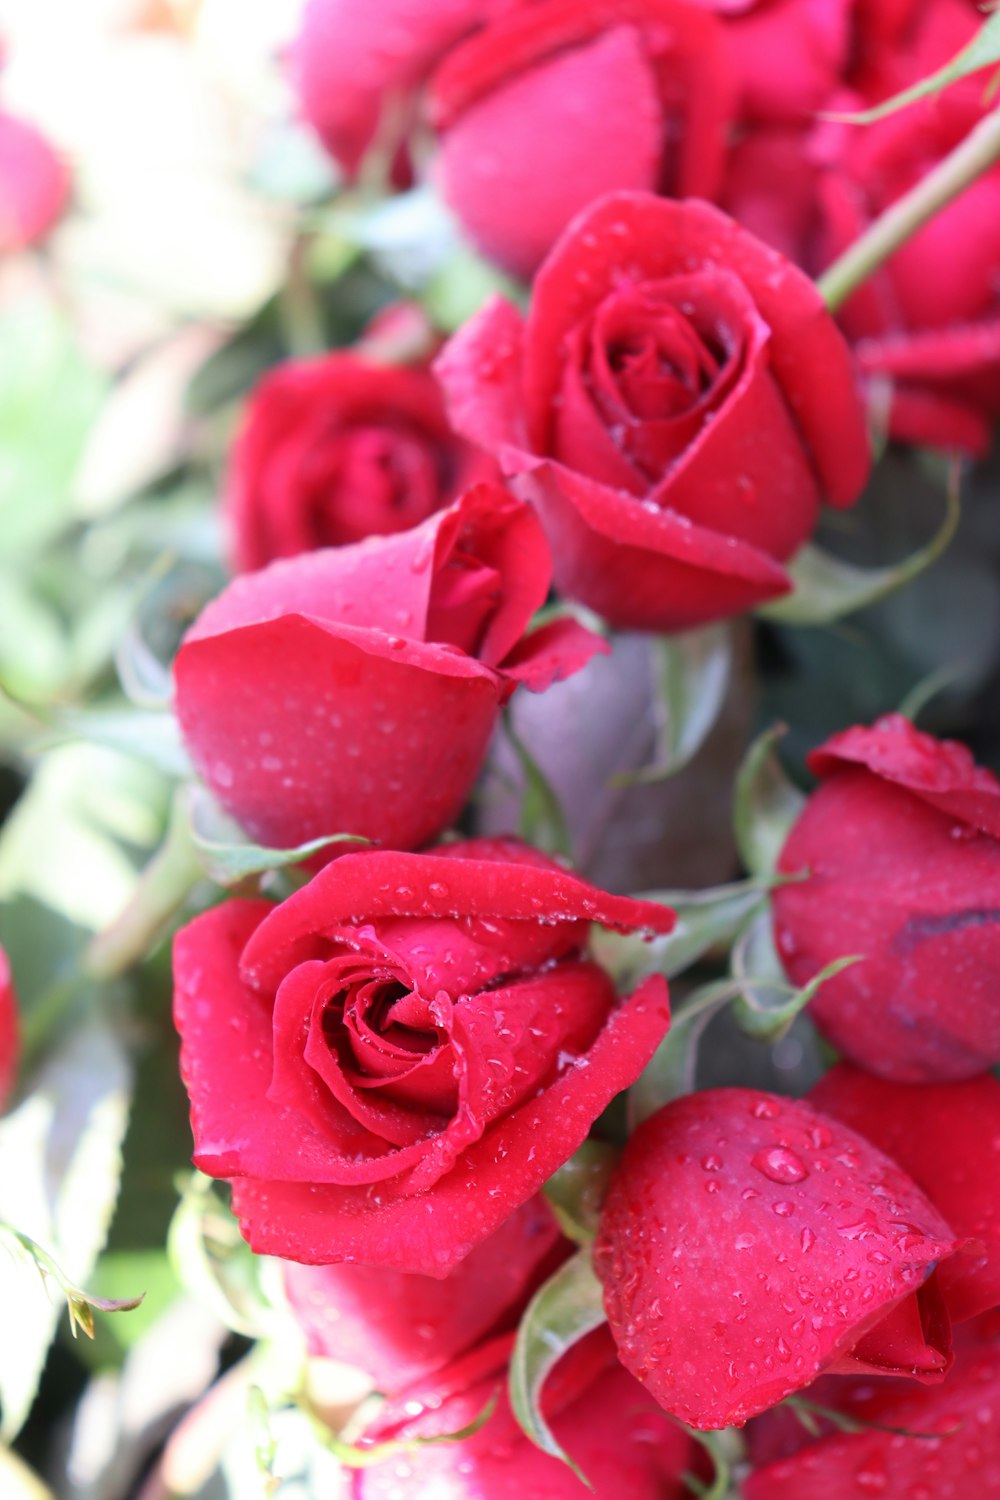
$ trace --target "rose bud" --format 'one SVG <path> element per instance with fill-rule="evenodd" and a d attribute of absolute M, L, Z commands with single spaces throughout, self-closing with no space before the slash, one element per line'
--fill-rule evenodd
<path fill-rule="evenodd" d="M 810 281 L 780 256 L 708 204 L 671 202 L 639 193 L 603 198 L 574 223 L 538 273 L 526 321 L 510 303 L 494 298 L 449 342 L 437 363 L 455 426 L 496 455 L 519 491 L 537 506 L 553 547 L 556 587 L 597 610 L 615 627 L 671 632 L 740 612 L 791 587 L 782 564 L 813 532 L 822 498 L 842 507 L 855 501 L 869 469 L 867 438 L 847 347 Z"/>
<path fill-rule="evenodd" d="M 526 625 L 548 595 L 551 561 L 544 534 L 530 507 L 494 485 L 480 485 L 412 531 L 300 556 L 237 579 L 203 611 L 183 642 L 175 664 L 176 712 L 193 763 L 220 802 L 257 841 L 287 848 L 332 833 L 349 832 L 401 848 L 424 844 L 456 817 L 473 787 L 501 706 L 520 683 L 537 692 L 582 666 L 604 643 L 568 618 L 524 635 Z"/>
<path fill-rule="evenodd" d="M 49 141 L 33 124 L 0 110 L 0 254 L 20 250 L 43 239 L 58 221 L 66 207 L 70 192 L 70 176 L 68 167 Z"/>
<path fill-rule="evenodd" d="M 285 363 L 264 376 L 251 394 L 230 459 L 225 490 L 225 510 L 233 559 L 238 570 L 256 569 L 277 558 L 407 530 L 452 501 L 475 480 L 489 477 L 490 463 L 450 430 L 438 384 L 426 368 L 380 365 L 349 351 Z"/>
<path fill-rule="evenodd" d="M 776 942 L 785 970 L 796 985 L 804 984 L 836 957 L 857 955 L 863 958 L 824 983 L 809 1009 L 813 1020 L 832 1044 L 858 1065 L 897 1082 L 942 1082 L 974 1077 L 1000 1060 L 1000 781 L 976 764 L 966 747 L 922 733 L 900 716 L 891 714 L 869 728 L 858 726 L 839 734 L 808 756 L 809 767 L 823 779 L 790 832 L 779 859 L 779 871 L 810 876 L 781 887 L 773 896 Z"/>
<path fill-rule="evenodd" d="M 538 0 L 510 8 L 449 54 L 432 81 L 429 110 L 442 142 L 436 169 L 444 196 L 465 230 L 486 255 L 522 277 L 529 278 L 571 220 L 607 192 L 626 189 L 661 191 L 680 197 L 714 197 L 720 185 L 735 88 L 724 27 L 709 11 L 683 0 Z"/>
<path fill-rule="evenodd" d="M 863 1135 L 910 1174 L 958 1235 L 969 1238 L 970 1251 L 947 1262 L 939 1271 L 939 1285 L 952 1319 L 958 1322 L 1000 1305 L 1000 1081 L 989 1075 L 958 1083 L 914 1085 L 892 1083 L 845 1064 L 838 1064 L 810 1091 L 809 1102 Z"/>
<path fill-rule="evenodd" d="M 393 144 L 406 136 L 417 91 L 442 53 L 483 18 L 498 0 L 381 0 L 377 7 L 358 6 L 357 0 L 307 0 L 290 59 L 293 84 L 302 114 L 349 177 L 355 176 L 367 151 L 389 127 Z"/>
<path fill-rule="evenodd" d="M 377 1388 L 390 1395 L 448 1363 L 489 1336 L 511 1328 L 532 1294 L 563 1259 L 569 1248 L 545 1199 L 539 1195 L 524 1203 L 443 1279 L 357 1265 L 305 1265 L 287 1261 L 284 1267 L 284 1290 L 312 1354 L 354 1365 L 370 1373 Z"/>
<path fill-rule="evenodd" d="M 604 1285 L 606 1309 L 622 1362 L 667 1410 L 696 1429 L 738 1425 L 811 1382 L 821 1371 L 910 1375 L 925 1382 L 940 1379 L 950 1366 L 949 1322 L 932 1274 L 937 1263 L 959 1247 L 947 1223 L 906 1174 L 859 1135 L 799 1102 L 747 1089 L 712 1089 L 678 1098 L 642 1124 L 629 1141 L 605 1202 L 594 1265 Z"/>
<path fill-rule="evenodd" d="M 1000 402 L 1000 165 L 983 174 L 906 241 L 844 304 L 837 317 L 856 345 L 860 370 L 891 384 L 890 434 L 902 441 L 963 449 L 982 457 L 989 451 Z M 820 224 L 817 239 L 817 270 L 833 262 L 881 215 L 914 186 L 925 179 L 995 105 L 988 90 L 993 69 L 987 66 L 939 93 L 860 130 L 848 127 L 839 132 L 819 189 Z M 858 57 L 867 62 L 854 95 L 840 102 L 848 109 L 868 109 L 938 71 L 969 44 L 984 22 L 979 7 L 968 0 L 937 0 L 912 10 L 909 25 L 890 47 L 861 47 Z"/>
<path fill-rule="evenodd" d="M 181 1068 L 191 1099 L 195 1163 L 209 1175 L 232 1180 L 233 1206 L 253 1250 L 309 1263 L 351 1261 L 442 1278 L 489 1236 L 572 1155 L 609 1101 L 635 1080 L 669 1027 L 665 981 L 654 975 L 624 1001 L 585 949 L 590 921 L 625 930 L 670 931 L 674 917 L 663 905 L 603 894 L 518 841 L 478 840 L 419 855 L 371 850 L 342 856 L 281 905 L 233 900 L 204 914 L 181 931 L 174 947 L 175 1018 L 182 1037 Z"/>
<path fill-rule="evenodd" d="M 757 1465 L 740 1487 L 745 1500 L 860 1500 L 875 1495 L 881 1500 L 968 1500 L 1000 1494 L 1000 1337 L 972 1324 L 969 1335 L 960 1341 L 954 1369 L 941 1387 L 921 1388 L 895 1381 L 823 1381 L 805 1397 L 860 1426 L 860 1430 L 844 1431 L 819 1418 L 819 1432 L 811 1433 L 800 1424 L 783 1423 L 784 1453 Z M 768 1427 L 782 1412 L 762 1419 L 761 1428 Z M 751 1430 L 751 1453 L 761 1446 Z"/>
<path fill-rule="evenodd" d="M 505 1388 L 512 1338 L 495 1340 L 427 1382 L 411 1388 L 385 1408 L 363 1435 L 362 1444 L 441 1436 L 473 1425 L 494 1397 L 497 1405 L 483 1426 L 469 1438 L 413 1448 L 409 1454 L 352 1472 L 351 1500 L 527 1500 L 576 1500 L 587 1491 L 567 1464 L 542 1452 L 526 1438 L 515 1421 Z M 597 1500 L 677 1500 L 690 1494 L 683 1475 L 697 1467 L 698 1455 L 691 1438 L 666 1417 L 618 1363 L 611 1338 L 601 1329 L 573 1347 L 558 1364 L 545 1385 L 541 1408 L 558 1442 L 585 1475 Z"/>
<path fill-rule="evenodd" d="M 4 950 L 0 947 L 0 1108 L 2 1108 L 10 1092 L 16 1077 L 20 1048 L 18 1007 L 8 958 Z"/>

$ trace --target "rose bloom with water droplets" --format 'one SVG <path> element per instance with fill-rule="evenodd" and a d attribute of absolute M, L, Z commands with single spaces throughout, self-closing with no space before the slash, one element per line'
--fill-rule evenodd
<path fill-rule="evenodd" d="M 950 1324 L 934 1274 L 937 1265 L 962 1247 L 948 1224 L 903 1171 L 856 1133 L 799 1102 L 745 1089 L 704 1090 L 675 1100 L 645 1122 L 630 1139 L 605 1201 L 594 1264 L 604 1285 L 606 1309 L 622 1362 L 670 1412 L 697 1429 L 739 1425 L 808 1384 L 821 1372 L 905 1374 L 922 1381 L 940 1381 L 951 1364 Z"/>
<path fill-rule="evenodd" d="M 590 923 L 660 934 L 671 929 L 674 915 L 663 905 L 604 894 L 514 839 L 449 844 L 425 855 L 366 850 L 337 859 L 282 904 L 229 900 L 180 931 L 174 945 L 175 1019 L 182 1038 L 181 1071 L 190 1096 L 195 1165 L 213 1177 L 231 1180 L 233 1206 L 249 1244 L 259 1252 L 313 1264 L 347 1261 L 443 1278 L 526 1202 L 583 1142 L 593 1121 L 645 1066 L 670 1024 L 666 984 L 654 975 L 621 1001 L 609 977 L 586 953 Z"/>
<path fill-rule="evenodd" d="M 505 1392 L 512 1338 L 497 1339 L 395 1399 L 363 1434 L 362 1445 L 433 1437 L 462 1430 L 476 1421 L 494 1397 L 497 1405 L 485 1424 L 469 1438 L 410 1449 L 375 1466 L 354 1471 L 347 1493 L 351 1500 L 577 1500 L 588 1492 L 567 1464 L 537 1449 L 518 1427 Z M 586 1477 L 597 1500 L 680 1500 L 691 1494 L 683 1476 L 700 1470 L 699 1454 L 689 1435 L 672 1422 L 622 1367 L 606 1330 L 598 1330 L 573 1347 L 558 1363 L 542 1390 L 541 1409 L 556 1439 Z"/>
<path fill-rule="evenodd" d="M 904 717 L 891 714 L 870 727 L 857 726 L 838 734 L 809 756 L 808 765 L 822 780 L 789 834 L 779 859 L 780 872 L 809 875 L 780 887 L 772 897 L 777 948 L 791 982 L 803 986 L 834 959 L 855 954 L 862 959 L 825 982 L 809 1007 L 810 1015 L 826 1037 L 857 1066 L 899 1082 L 944 1082 L 977 1076 L 1000 1062 L 1000 784 L 990 771 L 976 766 L 967 747 L 917 731 Z"/>
<path fill-rule="evenodd" d="M 495 297 L 454 336 L 436 362 L 455 427 L 496 456 L 515 490 L 536 505 L 553 547 L 555 586 L 620 628 L 672 632 L 737 614 L 792 587 L 783 564 L 811 537 L 823 500 L 841 508 L 855 503 L 869 469 L 868 438 L 848 348 L 814 286 L 800 271 L 721 212 L 702 202 L 672 202 L 637 192 L 603 197 L 575 220 L 538 271 L 526 319 L 508 302 Z"/>
<path fill-rule="evenodd" d="M 233 581 L 201 614 L 183 641 L 175 663 L 176 713 L 194 765 L 224 808 L 259 842 L 289 848 L 326 835 L 351 833 L 398 848 L 414 848 L 429 841 L 459 815 L 479 771 L 500 709 L 519 684 L 538 692 L 578 669 L 605 643 L 570 619 L 555 620 L 525 635 L 530 618 L 547 599 L 552 561 L 542 529 L 531 508 L 496 485 L 481 484 L 410 532 L 283 560 Z"/>
<path fill-rule="evenodd" d="M 955 1365 L 943 1384 L 927 1388 L 892 1379 L 822 1379 L 803 1393 L 804 1399 L 858 1426 L 844 1432 L 820 1413 L 814 1413 L 812 1432 L 785 1408 L 766 1414 L 748 1427 L 749 1456 L 755 1467 L 740 1485 L 744 1500 L 985 1500 L 1000 1494 L 1000 1327 L 995 1320 L 978 1320 L 957 1332 Z"/>

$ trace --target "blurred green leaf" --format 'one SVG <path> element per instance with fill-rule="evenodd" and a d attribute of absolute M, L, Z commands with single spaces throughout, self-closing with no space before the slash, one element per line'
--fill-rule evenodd
<path fill-rule="evenodd" d="M 50 1254 L 76 1286 L 86 1282 L 105 1239 L 117 1195 L 131 1078 L 129 1065 L 119 1040 L 111 1028 L 95 1023 L 68 1036 L 46 1062 L 29 1095 L 0 1122 L 0 1218 L 34 1240 Z M 19 1431 L 30 1410 L 59 1313 L 34 1265 L 21 1256 L 0 1255 L 0 1297 L 4 1310 L 4 1337 L 0 1345 L 0 1432 L 8 1439 Z"/>
<path fill-rule="evenodd" d="M 732 665 L 732 631 L 729 621 L 673 636 L 654 638 L 652 648 L 655 670 L 653 709 L 656 728 L 656 748 L 652 763 L 644 768 L 615 778 L 615 785 L 641 784 L 661 780 L 676 774 L 687 766 L 711 731 L 719 715 L 729 684 Z"/>
<path fill-rule="evenodd" d="M 43 547 L 74 519 L 73 481 L 87 435 L 101 402 L 106 382 L 82 356 L 69 323 L 51 303 L 35 297 L 4 310 L 0 323 L 0 560 L 18 563 Z"/>
<path fill-rule="evenodd" d="M 805 805 L 805 796 L 787 777 L 777 756 L 776 747 L 786 731 L 784 725 L 777 725 L 765 731 L 750 745 L 736 778 L 733 797 L 734 835 L 743 864 L 752 875 L 759 878 L 772 875 L 782 848 L 790 830 Z"/>
<path fill-rule="evenodd" d="M 170 1226 L 168 1237 L 168 1251 L 173 1271 L 184 1288 L 211 1308 L 228 1329 L 253 1339 L 265 1335 L 276 1319 L 261 1289 L 260 1274 L 264 1259 L 256 1257 L 242 1238 L 236 1221 L 217 1195 L 212 1180 L 197 1171 L 190 1176 Z"/>
<path fill-rule="evenodd" d="M 690 994 L 683 1005 L 673 1013 L 670 1029 L 637 1081 L 628 1092 L 627 1105 L 630 1130 L 634 1129 L 670 1101 L 694 1090 L 698 1048 L 704 1030 L 721 1008 L 733 1000 L 741 987 L 738 981 L 724 979 L 698 988 Z"/>
<path fill-rule="evenodd" d="M 609 1182 L 619 1158 L 619 1152 L 614 1146 L 589 1138 L 544 1185 L 544 1192 L 566 1237 L 580 1245 L 589 1244 L 595 1236 L 602 1202 Z"/>
<path fill-rule="evenodd" d="M 747 920 L 766 899 L 774 881 L 763 878 L 699 891 L 676 891 L 664 890 L 640 893 L 641 899 L 658 901 L 675 911 L 677 920 L 670 933 L 647 940 L 636 934 L 625 934 L 598 927 L 592 932 L 591 947 L 599 963 L 611 973 L 620 989 L 629 989 L 647 975 L 658 973 L 669 979 L 681 974 L 712 948 L 729 945 Z"/>
<path fill-rule="evenodd" d="M 856 112 L 826 112 L 824 118 L 859 125 L 871 124 L 904 108 L 922 98 L 938 92 L 955 81 L 988 66 L 1000 63 L 1000 12 L 985 18 L 975 37 L 945 65 L 924 79 L 866 111 Z M 987 92 L 992 92 L 997 85 L 994 78 Z"/>
<path fill-rule="evenodd" d="M 772 1043 L 781 1039 L 797 1016 L 804 1010 L 825 982 L 846 968 L 860 961 L 859 956 L 846 956 L 829 963 L 801 989 L 788 984 L 774 945 L 772 916 L 769 908 L 759 915 L 734 946 L 732 956 L 732 973 L 740 988 L 734 998 L 734 1015 L 743 1032 L 757 1040 Z"/>
<path fill-rule="evenodd" d="M 244 836 L 238 824 L 226 815 L 204 787 L 192 782 L 183 791 L 188 831 L 198 863 L 210 879 L 223 886 L 237 885 L 249 876 L 300 864 L 315 854 L 338 844 L 349 844 L 361 847 L 370 844 L 370 840 L 348 832 L 322 837 L 293 848 L 269 848 L 242 841 Z"/>
<path fill-rule="evenodd" d="M 537 1292 L 521 1319 L 510 1364 L 509 1391 L 513 1412 L 525 1435 L 544 1452 L 565 1462 L 588 1488 L 593 1488 L 572 1459 L 560 1446 L 542 1414 L 543 1387 L 548 1376 L 565 1353 L 588 1333 L 605 1321 L 602 1287 L 594 1272 L 589 1250 L 581 1250 L 561 1267 Z"/>
<path fill-rule="evenodd" d="M 505 712 L 502 719 L 503 731 L 517 758 L 523 781 L 520 811 L 519 832 L 524 839 L 547 852 L 569 856 L 571 852 L 569 828 L 559 797 L 514 727 L 510 712 Z"/>
<path fill-rule="evenodd" d="M 960 500 L 957 479 L 948 486 L 945 519 L 932 540 L 898 564 L 866 570 L 840 560 L 812 545 L 803 547 L 787 568 L 795 586 L 792 594 L 758 608 L 756 612 L 761 618 L 788 625 L 803 626 L 827 625 L 884 599 L 916 578 L 941 556 L 955 535 L 960 517 Z"/>

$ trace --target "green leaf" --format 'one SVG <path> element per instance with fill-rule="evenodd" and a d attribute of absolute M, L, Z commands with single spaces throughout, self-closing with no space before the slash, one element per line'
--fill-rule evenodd
<path fill-rule="evenodd" d="M 171 1265 L 182 1286 L 214 1311 L 221 1321 L 234 1332 L 256 1340 L 271 1331 L 275 1316 L 261 1289 L 260 1276 L 266 1260 L 256 1257 L 242 1238 L 235 1219 L 219 1198 L 212 1180 L 197 1171 L 189 1177 L 169 1229 L 167 1247 Z"/>
<path fill-rule="evenodd" d="M 957 482 L 948 487 L 945 517 L 939 530 L 931 541 L 898 564 L 872 569 L 863 569 L 838 559 L 811 545 L 802 548 L 788 568 L 795 586 L 792 594 L 757 608 L 757 614 L 762 618 L 785 625 L 802 626 L 828 625 L 850 614 L 875 604 L 901 588 L 927 569 L 945 550 L 955 535 L 960 515 L 960 500 Z"/>
<path fill-rule="evenodd" d="M 765 910 L 749 927 L 734 947 L 732 955 L 732 971 L 740 989 L 734 998 L 734 1015 L 743 1032 L 755 1039 L 772 1043 L 781 1039 L 797 1016 L 802 1012 L 825 982 L 846 968 L 860 961 L 859 956 L 846 956 L 829 963 L 802 989 L 787 984 L 773 941 L 773 924 L 770 910 Z"/>
<path fill-rule="evenodd" d="M 289 849 L 269 848 L 246 842 L 239 825 L 225 814 L 204 787 L 192 782 L 183 790 L 188 831 L 199 866 L 216 883 L 225 886 L 236 885 L 248 877 L 272 870 L 300 864 L 315 854 L 338 844 L 368 845 L 371 841 L 359 835 L 343 833 L 322 837 Z"/>
<path fill-rule="evenodd" d="M 491 296 L 498 295 L 517 302 L 521 294 L 517 285 L 472 250 L 468 245 L 461 244 L 449 254 L 442 265 L 435 270 L 424 287 L 421 299 L 429 317 L 438 328 L 449 333 L 458 330 Z"/>
<path fill-rule="evenodd" d="M 94 1338 L 93 1309 L 107 1314 L 135 1310 L 144 1300 L 144 1292 L 129 1298 L 105 1298 L 87 1292 L 75 1285 L 50 1254 L 32 1238 L 15 1227 L 0 1220 L 0 1240 L 5 1240 L 33 1263 L 42 1278 L 54 1284 L 66 1299 L 72 1333 L 75 1338 L 78 1328 L 90 1339 Z"/>
<path fill-rule="evenodd" d="M 318 1436 L 323 1444 L 343 1466 L 352 1469 L 361 1469 L 375 1466 L 423 1447 L 466 1441 L 480 1431 L 495 1413 L 499 1398 L 499 1388 L 488 1400 L 474 1419 L 462 1428 L 446 1433 L 423 1437 L 418 1436 L 385 1442 L 362 1447 L 348 1442 L 333 1434 L 305 1402 L 300 1399 L 299 1406 L 314 1418 Z"/>
<path fill-rule="evenodd" d="M 521 801 L 519 832 L 526 841 L 547 852 L 570 856 L 571 846 L 568 824 L 558 796 L 541 769 L 514 728 L 510 712 L 505 712 L 502 721 L 504 732 L 517 757 L 524 782 Z"/>
<path fill-rule="evenodd" d="M 544 1186 L 544 1192 L 564 1234 L 577 1245 L 588 1245 L 595 1237 L 601 1208 L 608 1184 L 619 1159 L 619 1153 L 615 1147 L 600 1141 L 588 1139 L 556 1172 Z"/>
<path fill-rule="evenodd" d="M 787 777 L 776 754 L 777 744 L 786 732 L 786 725 L 777 725 L 763 733 L 751 744 L 737 775 L 733 797 L 733 815 L 734 835 L 742 862 L 752 875 L 759 878 L 771 876 L 788 833 L 805 805 L 805 796 Z"/>
<path fill-rule="evenodd" d="M 60 745 L 81 742 L 117 751 L 143 762 L 172 777 L 179 778 L 194 774 L 173 713 L 118 707 L 84 709 L 30 706 L 30 711 L 47 726 L 29 744 L 29 750 L 39 753 Z"/>
<path fill-rule="evenodd" d="M 688 765 L 713 728 L 725 698 L 732 669 L 732 628 L 727 622 L 673 636 L 653 638 L 651 647 L 655 668 L 653 704 L 657 728 L 657 743 L 653 761 L 647 767 L 615 778 L 615 785 L 643 784 L 670 778 Z"/>
<path fill-rule="evenodd" d="M 1000 63 L 1000 13 L 995 13 L 985 20 L 974 38 L 946 64 L 924 79 L 866 111 L 824 113 L 824 118 L 852 124 L 868 125 L 902 109 L 924 97 L 938 92 L 955 81 L 988 66 Z M 996 86 L 995 78 L 988 87 L 987 94 L 992 93 Z"/>
<path fill-rule="evenodd" d="M 86 438 L 103 396 L 105 380 L 82 356 L 70 324 L 50 301 L 31 296 L 7 306 L 0 319 L 0 479 L 0 559 L 13 563 L 41 550 L 74 519 L 73 480 Z"/>
<path fill-rule="evenodd" d="M 544 1383 L 556 1364 L 573 1345 L 605 1321 L 602 1288 L 594 1272 L 588 1250 L 581 1250 L 561 1267 L 536 1293 L 521 1319 L 510 1364 L 509 1391 L 513 1412 L 525 1435 L 544 1452 L 565 1462 L 588 1488 L 593 1488 L 569 1455 L 563 1451 L 542 1415 L 541 1404 Z"/>
<path fill-rule="evenodd" d="M 106 1236 L 118 1191 L 122 1145 L 128 1114 L 131 1069 L 113 1030 L 95 1023 L 70 1035 L 47 1061 L 30 1094 L 0 1122 L 0 1218 L 40 1245 L 76 1288 L 87 1281 Z M 22 1255 L 0 1255 L 0 1302 L 4 1310 L 4 1336 L 0 1344 L 0 1435 L 9 1440 L 19 1431 L 30 1410 L 59 1313 L 34 1265 Z"/>
<path fill-rule="evenodd" d="M 630 1132 L 667 1103 L 694 1090 L 698 1048 L 704 1030 L 717 1013 L 739 993 L 740 983 L 731 979 L 711 983 L 696 989 L 673 1015 L 669 1031 L 627 1096 L 627 1109 Z"/>
<path fill-rule="evenodd" d="M 662 890 L 641 893 L 640 899 L 657 901 L 676 912 L 676 922 L 672 932 L 646 940 L 635 934 L 624 934 L 597 927 L 592 932 L 591 947 L 598 962 L 611 973 L 620 989 L 630 989 L 650 974 L 658 973 L 669 979 L 685 971 L 711 949 L 730 945 L 747 920 L 765 900 L 775 881 L 767 877 L 698 891 L 678 891 Z"/>

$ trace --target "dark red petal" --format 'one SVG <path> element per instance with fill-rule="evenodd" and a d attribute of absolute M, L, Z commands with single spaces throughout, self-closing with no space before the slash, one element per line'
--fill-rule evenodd
<path fill-rule="evenodd" d="M 568 596 L 581 600 L 616 628 L 663 631 L 682 629 L 745 611 L 763 600 L 787 593 L 791 583 L 780 565 L 759 549 L 693 523 L 686 517 L 636 501 L 632 495 L 610 489 L 555 463 L 541 463 L 516 479 L 518 490 L 533 501 L 540 513 L 552 547 L 556 586 Z"/>
<path fill-rule="evenodd" d="M 806 1384 L 869 1334 L 882 1315 L 906 1299 L 957 1246 L 949 1227 L 908 1177 L 869 1143 L 801 1103 L 747 1089 L 705 1090 L 671 1102 L 632 1135 L 606 1200 L 594 1258 L 622 1362 L 680 1419 L 701 1429 L 740 1424 Z"/>
<path fill-rule="evenodd" d="M 360 1367 L 372 1375 L 379 1389 L 390 1394 L 449 1361 L 505 1324 L 559 1253 L 561 1235 L 546 1200 L 540 1196 L 528 1200 L 444 1280 L 358 1266 L 308 1267 L 289 1262 L 284 1269 L 285 1290 L 312 1353 Z"/>
<path fill-rule="evenodd" d="M 416 846 L 429 840 L 457 816 L 479 771 L 503 694 L 502 680 L 490 669 L 447 647 L 411 643 L 376 631 L 361 631 L 289 614 L 260 625 L 249 625 L 207 638 L 186 640 L 175 662 L 176 709 L 193 762 L 216 796 L 253 837 L 267 845 L 292 846 L 330 833 L 351 832 L 395 846 Z"/>
<path fill-rule="evenodd" d="M 874 1494 L 887 1500 L 959 1500 L 1000 1493 L 1000 1424 L 995 1417 L 1000 1404 L 1000 1345 L 984 1333 L 959 1350 L 954 1369 L 944 1384 L 930 1388 L 892 1380 L 830 1380 L 805 1394 L 821 1406 L 834 1407 L 861 1426 L 861 1430 L 842 1433 L 827 1427 L 818 1439 L 795 1437 L 795 1449 L 785 1445 L 785 1455 L 758 1467 L 742 1481 L 742 1491 L 747 1500 L 855 1500 Z M 774 1424 L 769 1415 L 760 1426 Z"/>
<path fill-rule="evenodd" d="M 272 992 L 289 968 L 303 957 L 311 957 L 311 935 L 328 933 L 351 923 L 360 912 L 367 923 L 388 917 L 421 917 L 443 919 L 496 919 L 525 924 L 529 938 L 552 925 L 595 921 L 622 930 L 671 931 L 675 915 L 661 904 L 606 894 L 554 866 L 537 864 L 523 845 L 502 844 L 491 859 L 487 850 L 492 841 L 443 846 L 438 853 L 417 855 L 387 851 L 371 851 L 342 856 L 271 912 L 270 921 L 248 942 L 240 965 L 248 981 Z M 442 928 L 442 946 L 447 947 L 447 928 Z M 553 948 L 559 952 L 559 937 L 553 937 Z M 511 952 L 511 965 L 517 966 L 517 953 Z"/>
<path fill-rule="evenodd" d="M 556 682 L 562 681 L 582 668 L 597 654 L 611 654 L 611 643 L 571 618 L 560 618 L 540 627 L 523 638 L 500 665 L 498 669 L 506 679 L 516 681 L 531 692 L 542 693 Z"/>
<path fill-rule="evenodd" d="M 571 219 L 597 197 L 617 189 L 656 189 L 664 134 L 655 79 L 635 29 L 618 25 L 598 37 L 513 74 L 469 107 L 445 133 L 436 170 L 444 196 L 471 238 L 487 256 L 528 279 Z"/>
<path fill-rule="evenodd" d="M 611 194 L 579 217 L 554 249 L 537 275 L 527 327 L 525 386 L 530 442 L 534 452 L 548 452 L 551 403 L 559 388 L 565 340 L 574 326 L 591 315 L 622 279 L 638 282 L 721 267 L 743 280 L 771 333 L 770 365 L 815 467 L 825 500 L 840 507 L 853 504 L 865 482 L 870 462 L 865 422 L 849 351 L 812 282 L 797 268 L 709 204 L 689 201 L 677 203 L 639 193 Z"/>
<path fill-rule="evenodd" d="M 988 769 L 977 766 L 969 749 L 957 741 L 942 740 L 918 730 L 903 715 L 891 714 L 880 719 L 870 727 L 856 726 L 835 735 L 808 756 L 809 767 L 818 777 L 828 776 L 843 764 L 863 765 L 875 775 L 910 792 L 947 815 L 960 820 L 994 838 L 1000 838 L 1000 782 Z"/>
<path fill-rule="evenodd" d="M 827 1073 L 809 1096 L 817 1108 L 842 1120 L 899 1163 L 931 1199 L 958 1236 L 966 1236 L 974 1244 L 942 1266 L 937 1278 L 953 1321 L 965 1320 L 1000 1304 L 1000 1082 L 991 1075 L 956 1084 L 902 1085 L 880 1079 L 847 1064 L 840 1064 Z"/>
<path fill-rule="evenodd" d="M 405 1198 L 393 1192 L 391 1183 L 365 1189 L 237 1179 L 233 1184 L 233 1205 L 245 1237 L 256 1251 L 314 1264 L 345 1259 L 443 1278 L 517 1207 L 529 1198 L 584 1140 L 591 1124 L 616 1094 L 633 1083 L 667 1030 L 669 1014 L 665 983 L 654 975 L 612 1014 L 593 1047 L 537 1098 L 521 1106 L 491 1130 L 429 1191 Z"/>
<path fill-rule="evenodd" d="M 20 1048 L 18 1007 L 8 959 L 4 950 L 0 947 L 0 1109 L 2 1109 L 16 1077 Z"/>

